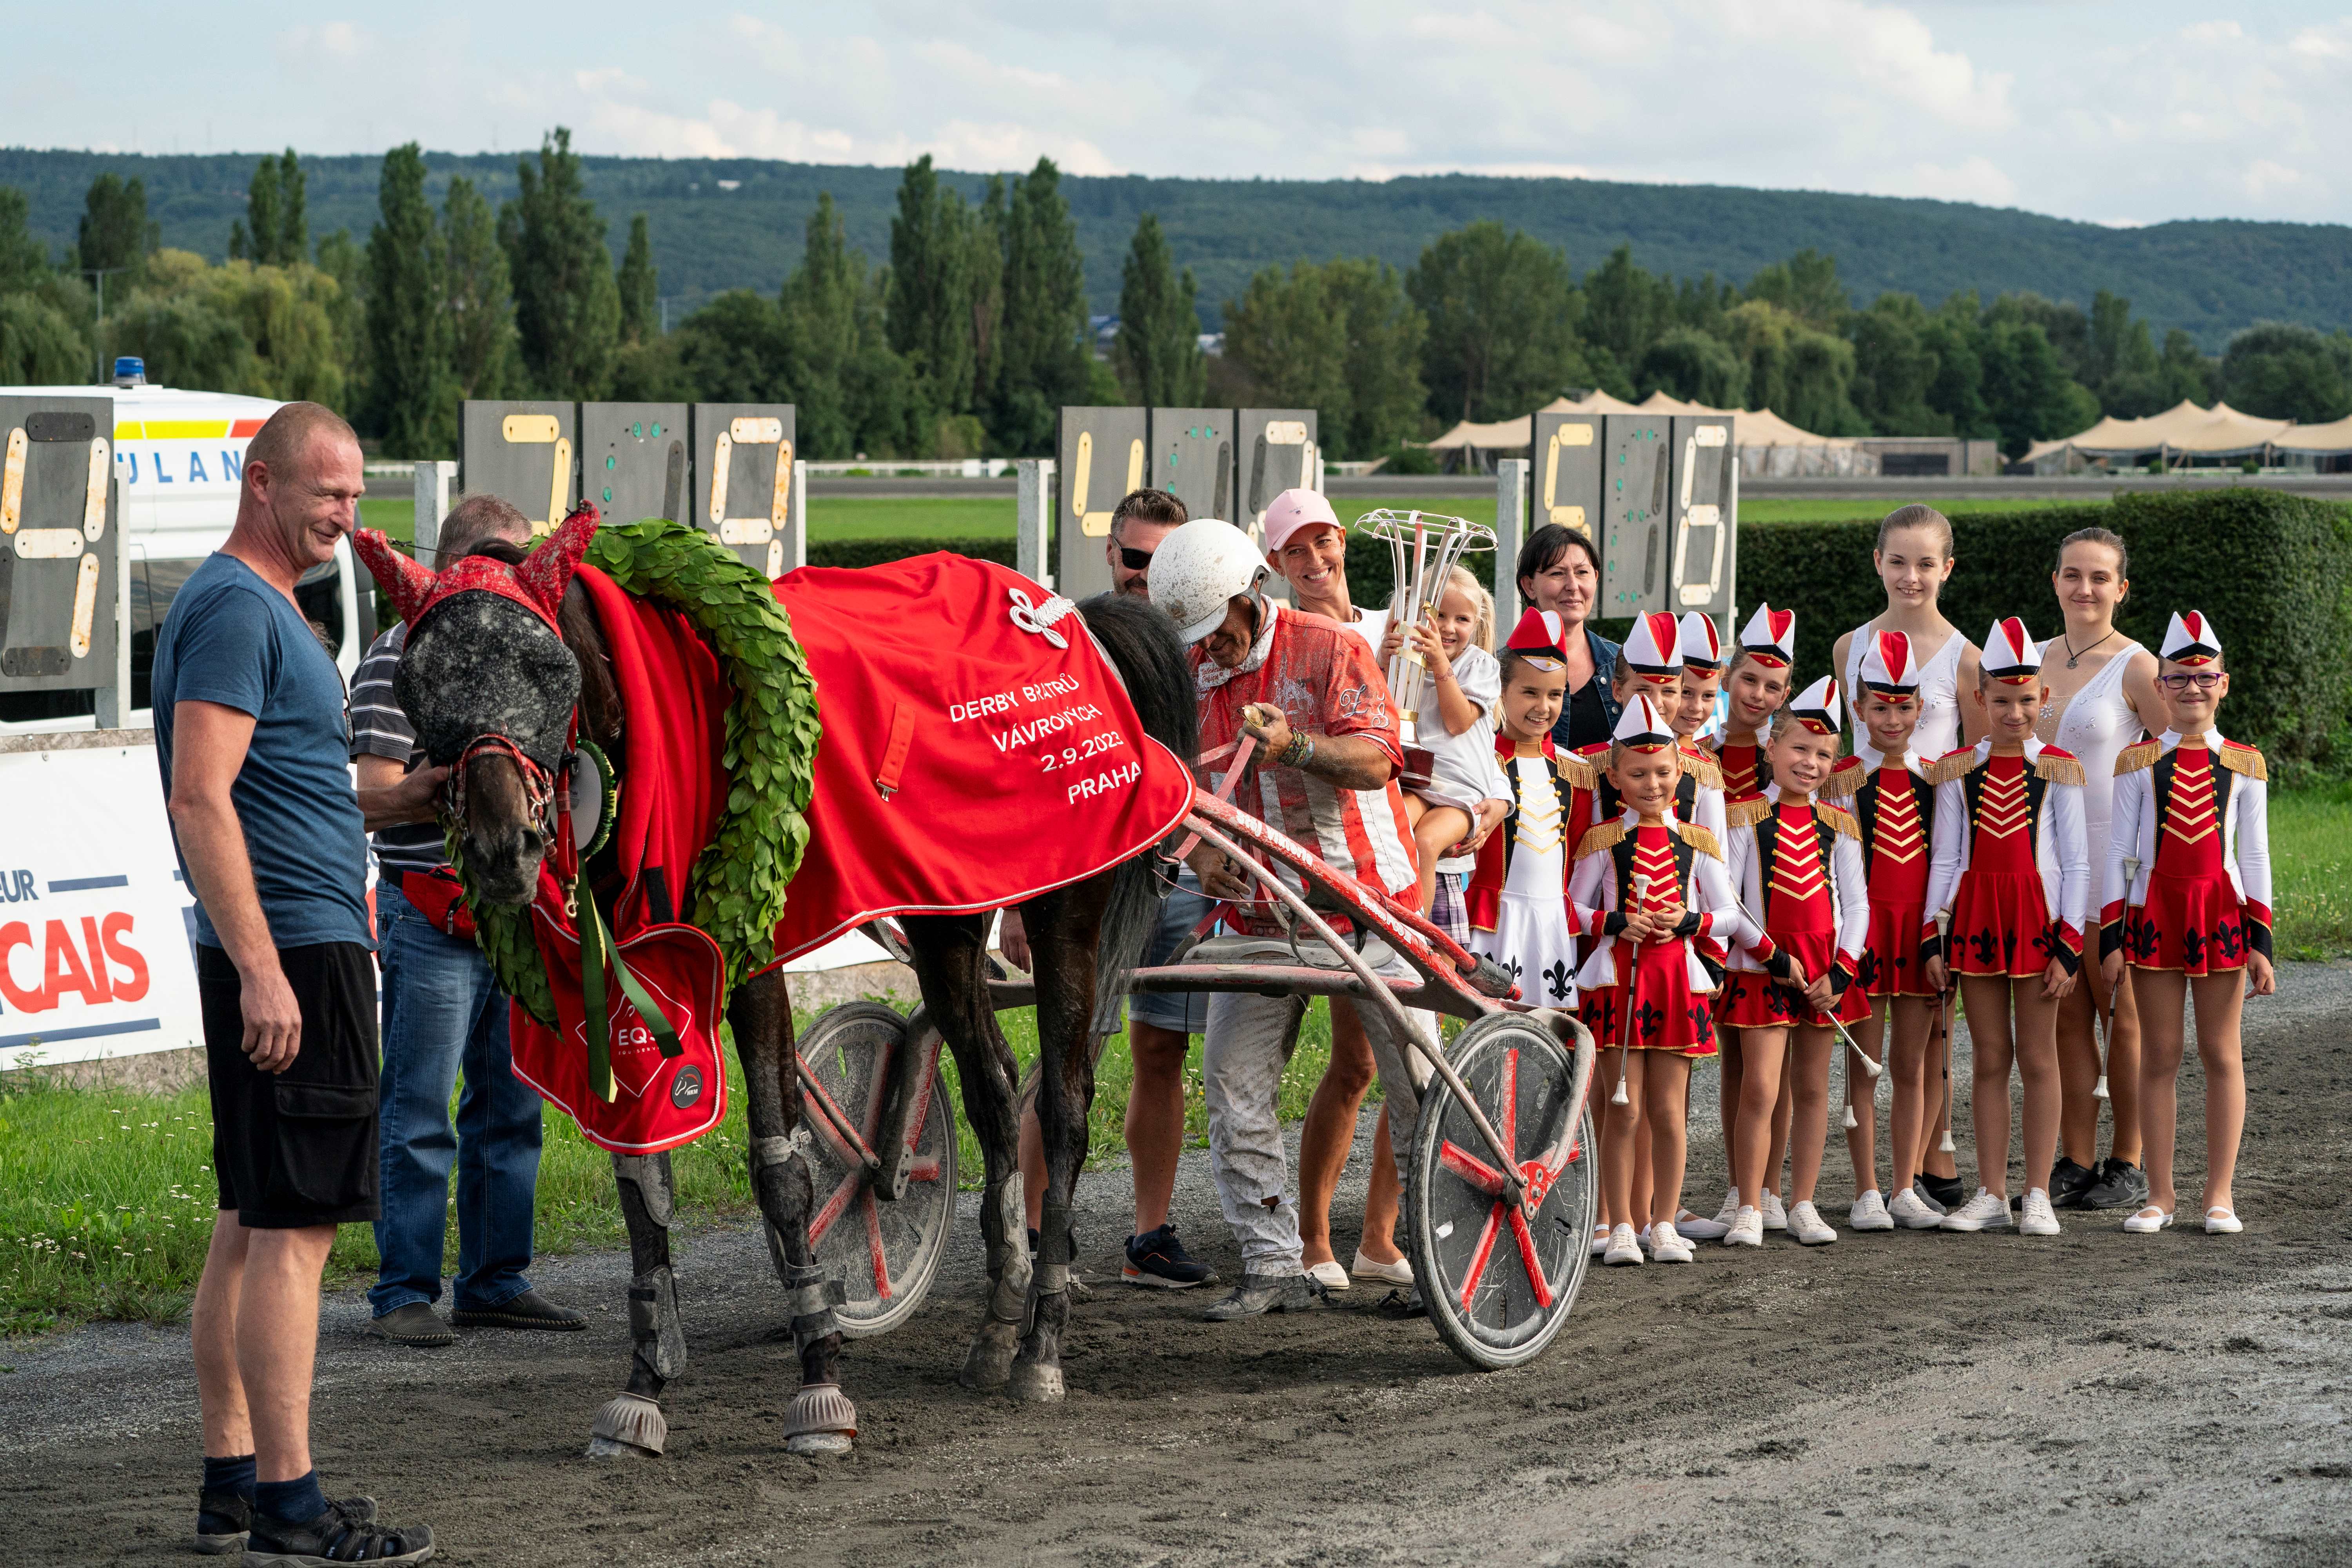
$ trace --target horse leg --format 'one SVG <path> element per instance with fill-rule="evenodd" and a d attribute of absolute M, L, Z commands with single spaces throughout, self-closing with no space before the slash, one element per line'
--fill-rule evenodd
<path fill-rule="evenodd" d="M 955 1056 L 969 1123 L 983 1152 L 985 1185 L 980 1207 L 990 1282 L 988 1300 L 958 1381 L 968 1388 L 1004 1387 L 1019 1348 L 1032 1276 L 1018 1159 L 1017 1065 L 998 1027 L 986 983 L 985 926 L 976 916 L 908 917 L 903 921 L 926 1012 Z"/>
<path fill-rule="evenodd" d="M 1024 924 L 1031 934 L 1040 1046 L 1037 1106 L 1048 1178 L 1041 1213 L 1040 1264 L 1034 1279 L 1030 1326 L 1011 1372 L 1008 1394 L 1025 1402 L 1054 1402 L 1066 1396 L 1060 1357 L 1069 1319 L 1072 1191 L 1088 1146 L 1087 1118 L 1093 1093 L 1094 1067 L 1090 1035 L 1095 999 L 1097 937 L 1112 879 L 1105 875 L 1033 900 L 1023 907 Z"/>
<path fill-rule="evenodd" d="M 845 1299 L 841 1281 L 828 1280 L 816 1262 L 807 1231 L 813 1205 L 813 1184 L 804 1149 L 808 1134 L 803 1121 L 787 983 L 776 971 L 738 986 L 728 1011 L 745 1079 L 751 1138 L 751 1171 L 773 1265 L 784 1290 L 803 1381 L 789 1410 L 786 1426 L 786 1451 L 802 1456 L 849 1452 L 857 1428 L 855 1407 L 839 1388 L 837 1368 L 843 1340 L 832 1309 Z"/>
<path fill-rule="evenodd" d="M 677 1302 L 669 1248 L 669 1229 L 675 1212 L 669 1155 L 665 1152 L 646 1156 L 612 1155 L 622 1213 L 630 1237 L 633 1275 L 628 1295 L 634 1349 L 630 1373 L 624 1390 L 598 1412 L 586 1452 L 590 1458 L 630 1458 L 659 1456 L 664 1450 L 667 1427 L 658 1402 L 662 1388 L 682 1372 L 688 1354 Z"/>

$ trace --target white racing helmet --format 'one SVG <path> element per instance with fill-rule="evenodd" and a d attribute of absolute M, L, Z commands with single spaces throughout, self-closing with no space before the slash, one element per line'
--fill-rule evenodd
<path fill-rule="evenodd" d="M 1270 570 L 1263 554 L 1241 529 L 1224 521 L 1201 517 L 1182 524 L 1163 539 L 1153 554 L 1149 579 L 1150 602 L 1175 623 L 1181 641 L 1189 646 L 1204 639 L 1223 622 L 1231 599 L 1244 594 L 1255 595 Z"/>

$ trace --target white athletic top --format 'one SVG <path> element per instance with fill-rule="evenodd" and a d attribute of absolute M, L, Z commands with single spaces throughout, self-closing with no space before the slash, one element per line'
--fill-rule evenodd
<path fill-rule="evenodd" d="M 1511 801 L 1510 790 L 1496 757 L 1494 718 L 1500 693 L 1499 662 L 1494 655 L 1471 645 L 1451 661 L 1457 687 L 1477 711 L 1473 722 L 1459 734 L 1450 733 L 1437 711 L 1433 685 L 1426 689 L 1429 720 L 1417 727 L 1417 743 L 1432 755 L 1431 788 L 1423 794 L 1425 800 L 1471 808 L 1486 800 Z M 1437 869 L 1450 873 L 1474 869 L 1475 856 L 1458 856 L 1439 861 Z"/>
<path fill-rule="evenodd" d="M 2045 703 L 2035 727 L 2036 736 L 2078 757 L 2084 768 L 2084 806 L 2090 856 L 2090 909 L 2095 914 L 2105 906 L 2104 888 L 2116 783 L 2114 773 L 2117 754 L 2142 733 L 2142 722 L 2125 701 L 2124 679 L 2133 657 L 2144 649 L 2127 639 L 2074 695 Z M 2045 650 L 2045 661 L 2063 655 L 2063 643 L 2059 650 Z"/>
<path fill-rule="evenodd" d="M 1966 639 L 1957 628 L 1919 673 L 1920 719 L 1910 745 L 1910 756 L 1925 764 L 1959 747 L 1961 732 L 1958 691 L 1958 673 Z M 1874 628 L 1868 623 L 1850 633 L 1848 657 L 1840 679 L 1846 697 L 1852 747 L 1867 770 L 1876 770 L 1884 761 L 1882 755 L 1872 744 L 1858 709 L 1861 665 Z"/>

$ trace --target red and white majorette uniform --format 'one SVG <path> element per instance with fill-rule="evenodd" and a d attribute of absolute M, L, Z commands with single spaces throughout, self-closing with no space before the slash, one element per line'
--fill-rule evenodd
<path fill-rule="evenodd" d="M 1664 686 L 1692 662 L 1694 640 L 1690 621 L 1706 628 L 1702 647 L 1710 657 L 1715 647 L 1715 629 L 1705 616 L 1693 612 L 1679 626 L 1670 613 L 1655 612 L 1637 618 L 1620 658 L 1636 672 L 1639 691 Z M 1677 819 L 1703 826 L 1721 843 L 1725 828 L 1723 777 L 1714 755 L 1689 737 L 1676 737 L 1675 748 L 1682 773 L 1675 802 Z M 1576 754 L 1593 768 L 1597 780 L 1591 822 L 1594 826 L 1622 815 L 1622 805 L 1606 771 L 1612 742 L 1602 742 L 1582 749 Z"/>
<path fill-rule="evenodd" d="M 1757 798 L 1771 777 L 1760 742 L 1752 741 L 1735 745 L 1727 743 L 1719 723 L 1705 732 L 1708 744 L 1717 760 L 1727 803 Z M 1786 673 L 1792 669 L 1794 658 L 1794 612 L 1776 609 L 1760 604 L 1740 634 L 1741 651 L 1750 662 Z"/>
<path fill-rule="evenodd" d="M 2080 965 L 2088 879 L 2081 763 L 2069 753 L 2028 735 L 2021 754 L 1994 755 L 1990 739 L 1948 753 L 1928 767 L 1928 779 L 1937 788 L 1931 833 L 1932 854 L 1922 940 L 1922 955 L 1941 953 L 1954 974 L 2037 978 L 2054 957 L 2070 971 Z M 2039 685 L 2040 653 L 2021 621 L 2013 617 L 1995 624 L 1982 649 L 1985 678 L 2013 686 Z M 1949 938 L 1941 939 L 1932 924 L 1937 914 L 1949 912 Z"/>
<path fill-rule="evenodd" d="M 1594 826 L 1577 847 L 1569 896 L 1576 930 L 1591 950 L 1576 979 L 1584 991 L 1582 1016 L 1600 1047 L 1669 1050 L 1691 1057 L 1713 1056 L 1712 1004 L 1722 979 L 1712 956 L 1743 931 L 1718 840 L 1704 827 L 1671 819 L 1652 827 L 1629 816 Z M 1676 741 L 1646 692 L 1631 695 L 1615 731 L 1616 742 L 1636 752 L 1664 752 Z M 1628 944 L 1622 939 L 1626 909 L 1661 910 L 1679 903 L 1685 911 L 1670 941 Z"/>
<path fill-rule="evenodd" d="M 1923 765 L 1908 752 L 1897 758 L 1874 752 L 1874 763 L 1856 754 L 1842 761 L 1822 795 L 1846 803 L 1860 829 L 1870 917 L 1859 976 L 1862 989 L 1870 998 L 1933 995 L 1925 977 L 1922 932 L 1928 921 L 1927 899 L 1936 794 Z M 1900 632 L 1866 633 L 1868 641 L 1857 667 L 1865 690 L 1893 703 L 1919 702 L 1922 678 L 1906 635 Z"/>
<path fill-rule="evenodd" d="M 1858 984 L 1868 912 L 1859 828 L 1848 812 L 1822 801 L 1783 802 L 1781 785 L 1769 783 L 1760 795 L 1731 806 L 1730 875 L 1743 906 L 1743 936 L 1730 954 L 1719 1021 L 1741 1029 L 1828 1026 L 1830 1020 L 1786 981 L 1796 971 L 1809 980 L 1827 973 L 1832 984 L 1835 1017 L 1849 1023 L 1868 1016 L 1868 997 Z M 1825 676 L 1791 702 L 1788 720 L 1826 737 L 1839 733 L 1837 683 Z"/>
<path fill-rule="evenodd" d="M 2224 739 L 2217 730 L 2189 738 L 2170 731 L 2126 749 L 2119 755 L 2105 885 L 2117 892 L 2102 911 L 2101 956 L 2120 947 L 2130 965 L 2200 976 L 2242 969 L 2251 951 L 2272 956 L 2271 872 L 2266 822 L 2267 766 L 2259 750 Z M 2192 672 L 2220 660 L 2220 638 L 2204 616 L 2174 614 L 2160 657 Z M 2126 859 L 2138 863 L 2127 890 L 2125 880 Z"/>
<path fill-rule="evenodd" d="M 1494 755 L 1508 784 L 1511 809 L 1500 826 L 1481 847 L 1465 901 L 1472 936 L 1466 945 L 1490 958 L 1512 976 L 1526 1001 L 1566 1010 L 1578 1003 L 1572 919 L 1567 895 L 1570 864 L 1579 838 L 1589 824 L 1595 780 L 1592 766 L 1580 756 L 1557 751 L 1549 733 L 1539 740 L 1538 755 L 1520 756 L 1510 736 L 1496 736 Z M 1505 647 L 1538 668 L 1565 669 L 1564 626 L 1556 612 L 1526 611 Z"/>

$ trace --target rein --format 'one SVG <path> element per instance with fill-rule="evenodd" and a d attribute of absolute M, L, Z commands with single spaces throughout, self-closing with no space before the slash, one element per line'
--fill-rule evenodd
<path fill-rule="evenodd" d="M 556 824 L 553 812 L 558 774 L 536 763 L 509 737 L 494 732 L 476 737 L 461 750 L 446 784 L 447 812 L 461 826 L 468 821 L 466 781 L 471 762 L 482 754 L 504 755 L 513 763 L 522 782 L 528 817 L 552 842 Z"/>

